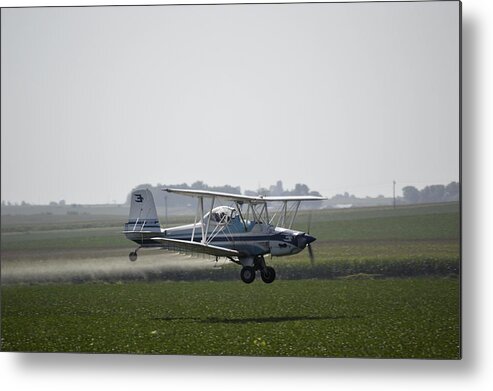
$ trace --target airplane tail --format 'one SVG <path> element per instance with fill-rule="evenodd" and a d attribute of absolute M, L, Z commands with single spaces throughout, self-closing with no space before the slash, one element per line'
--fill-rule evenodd
<path fill-rule="evenodd" d="M 125 226 L 125 231 L 138 232 L 148 231 L 153 232 L 160 232 L 161 230 L 155 204 L 151 191 L 147 189 L 139 189 L 133 191 L 131 195 L 129 219 Z"/>

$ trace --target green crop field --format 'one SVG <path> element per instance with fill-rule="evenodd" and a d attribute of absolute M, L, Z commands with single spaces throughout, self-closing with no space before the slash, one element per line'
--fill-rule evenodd
<path fill-rule="evenodd" d="M 442 358 L 455 359 L 460 357 L 460 218 L 458 203 L 443 204 L 316 211 L 311 212 L 311 232 L 318 240 L 313 244 L 316 260 L 311 265 L 306 251 L 291 257 L 267 258 L 266 262 L 276 268 L 278 278 L 271 286 L 258 281 L 246 286 L 239 279 L 239 267 L 229 263 L 213 269 L 211 261 L 198 268 L 165 268 L 167 261 L 190 264 L 201 261 L 158 251 L 142 250 L 136 263 L 128 263 L 128 252 L 135 248 L 121 233 L 126 218 L 112 216 L 58 216 L 54 215 L 2 216 L 1 239 L 2 294 L 1 331 L 2 350 L 17 351 L 115 352 L 136 353 L 293 356 Z M 306 231 L 310 213 L 302 211 L 295 228 Z M 188 217 L 173 217 L 173 224 L 191 222 Z"/>
<path fill-rule="evenodd" d="M 4 288 L 2 296 L 2 349 L 10 351 L 50 351 L 222 355 L 366 357 L 459 359 L 459 285 L 457 279 L 437 278 L 417 278 L 413 279 L 356 280 L 313 280 L 279 281 L 272 285 L 258 284 L 246 285 L 239 282 L 192 282 L 11 286 Z"/>

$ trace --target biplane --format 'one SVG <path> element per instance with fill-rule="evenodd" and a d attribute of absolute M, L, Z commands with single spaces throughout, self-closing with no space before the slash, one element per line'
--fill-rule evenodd
<path fill-rule="evenodd" d="M 276 277 L 275 269 L 266 265 L 264 256 L 268 254 L 279 257 L 298 253 L 307 247 L 311 261 L 313 258 L 311 244 L 316 238 L 307 233 L 292 229 L 301 203 L 307 201 L 319 201 L 327 198 L 316 196 L 289 196 L 285 197 L 259 196 L 252 196 L 200 190 L 166 188 L 161 190 L 175 194 L 197 198 L 197 205 L 194 223 L 168 228 L 161 228 L 152 194 L 149 189 L 139 189 L 132 192 L 129 219 L 124 228 L 125 237 L 135 242 L 139 247 L 129 254 L 130 261 L 137 261 L 137 251 L 143 248 L 158 248 L 178 252 L 207 254 L 218 258 L 223 257 L 241 266 L 240 278 L 245 283 L 253 282 L 258 271 L 264 283 L 272 283 Z M 216 205 L 217 200 L 225 200 L 229 205 Z"/>

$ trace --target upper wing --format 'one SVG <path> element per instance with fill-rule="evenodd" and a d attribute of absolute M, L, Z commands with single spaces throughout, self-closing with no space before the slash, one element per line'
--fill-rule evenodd
<path fill-rule="evenodd" d="M 247 202 L 254 203 L 259 203 L 281 201 L 316 201 L 328 199 L 326 197 L 310 196 L 281 196 L 277 197 L 261 196 L 246 196 L 239 194 L 234 194 L 210 191 L 201 190 L 183 189 L 173 189 L 167 188 L 162 190 L 165 191 L 188 196 L 199 197 L 207 197 L 205 198 L 219 197 L 229 199 L 235 201 Z"/>
<path fill-rule="evenodd" d="M 328 199 L 326 197 L 316 196 L 267 196 L 262 198 L 265 201 L 271 202 L 280 201 L 317 201 L 324 200 Z"/>
<path fill-rule="evenodd" d="M 238 256 L 241 254 L 235 250 L 217 246 L 208 245 L 201 243 L 174 239 L 170 239 L 159 237 L 153 237 L 152 240 L 161 242 L 162 246 L 167 249 L 172 250 L 185 251 L 192 252 L 203 253 L 215 256 L 222 256 L 227 257 Z"/>
<path fill-rule="evenodd" d="M 236 201 L 253 202 L 262 199 L 259 197 L 254 197 L 246 196 L 239 194 L 234 194 L 219 192 L 207 191 L 203 190 L 181 189 L 175 189 L 167 188 L 161 190 L 182 195 L 197 197 L 207 197 L 205 198 L 219 197 L 228 199 Z"/>

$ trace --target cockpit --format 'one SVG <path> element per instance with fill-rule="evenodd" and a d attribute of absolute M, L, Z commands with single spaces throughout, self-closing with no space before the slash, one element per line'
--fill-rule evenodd
<path fill-rule="evenodd" d="M 210 221 L 215 223 L 219 225 L 226 225 L 230 223 L 237 215 L 236 209 L 226 206 L 220 206 L 215 208 L 211 212 L 211 219 Z M 209 217 L 209 212 L 203 217 L 206 222 Z"/>

